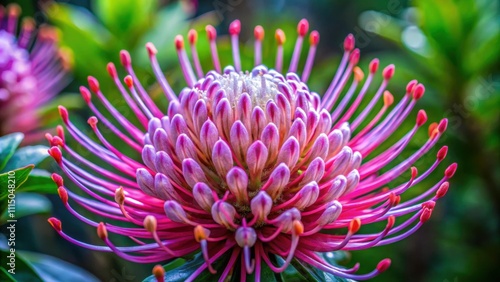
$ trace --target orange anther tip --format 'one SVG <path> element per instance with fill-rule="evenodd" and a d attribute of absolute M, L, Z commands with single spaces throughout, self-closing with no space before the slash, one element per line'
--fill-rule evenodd
<path fill-rule="evenodd" d="M 127 87 L 132 88 L 133 86 L 133 80 L 131 76 L 129 75 L 127 75 L 124 79 L 124 81 L 127 86 Z"/>
<path fill-rule="evenodd" d="M 165 270 L 164 269 L 161 265 L 155 265 L 153 268 L 152 273 L 158 281 L 164 281 Z"/>
<path fill-rule="evenodd" d="M 109 74 L 112 78 L 116 78 L 117 76 L 117 72 L 116 68 L 114 64 L 110 62 L 110 63 L 107 64 L 107 70 Z"/>
<path fill-rule="evenodd" d="M 207 235 L 205 230 L 201 225 L 197 225 L 194 229 L 194 234 L 195 240 L 198 242 L 202 242 L 200 241 L 205 240 L 207 239 Z"/>
<path fill-rule="evenodd" d="M 157 220 L 154 216 L 150 215 L 147 215 L 144 219 L 143 223 L 144 227 L 148 232 L 152 233 L 156 232 L 157 226 Z"/>
<path fill-rule="evenodd" d="M 278 45 L 282 45 L 284 44 L 286 40 L 285 34 L 282 29 L 277 29 L 275 33 L 275 38 L 277 42 Z"/>
<path fill-rule="evenodd" d="M 384 91 L 384 104 L 385 106 L 389 106 L 393 104 L 394 100 L 394 96 L 388 91 L 386 91 L 388 90 Z"/>
<path fill-rule="evenodd" d="M 123 187 L 120 186 L 120 187 L 115 190 L 115 194 L 114 198 L 116 203 L 120 204 L 118 205 L 123 205 L 125 201 L 125 195 Z"/>
<path fill-rule="evenodd" d="M 296 235 L 300 235 L 304 233 L 304 227 L 302 223 L 298 220 L 294 220 L 293 222 L 293 226 L 294 232 Z"/>
<path fill-rule="evenodd" d="M 354 75 L 354 79 L 359 82 L 363 80 L 364 76 L 364 72 L 357 66 L 356 66 L 353 71 Z"/>
<path fill-rule="evenodd" d="M 358 232 L 361 226 L 361 220 L 358 218 L 354 218 L 349 224 L 348 231 L 349 229 L 349 232 L 354 234 L 354 233 Z"/>

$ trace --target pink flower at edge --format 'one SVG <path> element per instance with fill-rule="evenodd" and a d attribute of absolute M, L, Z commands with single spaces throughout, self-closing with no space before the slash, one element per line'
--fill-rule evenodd
<path fill-rule="evenodd" d="M 36 29 L 34 20 L 30 18 L 24 18 L 18 32 L 19 17 L 21 10 L 17 4 L 10 4 L 5 8 L 0 5 L 0 128 L 0 135 L 16 132 L 23 132 L 26 136 L 25 143 L 30 143 L 44 137 L 39 130 L 41 125 L 37 111 L 44 106 L 60 92 L 67 83 L 67 69 L 69 68 L 67 55 L 57 47 L 57 32 L 52 28 L 46 25 Z"/>
<path fill-rule="evenodd" d="M 222 69 L 217 53 L 216 32 L 212 26 L 206 27 L 214 68 L 205 74 L 196 55 L 197 32 L 190 31 L 188 37 L 194 68 L 187 55 L 182 36 L 176 37 L 175 44 L 187 86 L 178 95 L 171 89 L 156 59 L 157 49 L 149 42 L 146 46 L 154 73 L 169 102 L 166 114 L 154 103 L 134 73 L 129 52 L 121 51 L 121 62 L 128 73 L 123 86 L 112 63 L 108 65 L 108 72 L 141 125 L 137 127 L 114 108 L 101 91 L 97 79 L 89 77 L 89 89 L 81 87 L 82 96 L 96 115 L 87 120 L 101 143 L 95 142 L 73 125 L 66 109 L 60 106 L 60 113 L 67 130 L 74 139 L 113 169 L 107 169 L 83 157 L 66 144 L 62 126 L 57 136 L 47 135 L 51 148 L 49 152 L 70 180 L 91 197 L 83 197 L 65 188 L 62 177 L 54 174 L 61 198 L 69 211 L 82 221 L 95 227 L 105 246 L 90 245 L 63 233 L 61 221 L 50 217 L 49 222 L 62 237 L 78 245 L 94 250 L 113 252 L 125 259 L 140 263 L 154 263 L 201 252 L 205 261 L 187 280 L 192 280 L 207 269 L 223 281 L 242 262 L 241 281 L 254 272 L 257 282 L 264 263 L 274 272 L 283 272 L 293 259 L 340 277 L 355 279 L 369 279 L 386 270 L 390 264 L 390 259 L 383 259 L 371 273 L 356 274 L 359 264 L 349 270 L 328 264 L 318 253 L 340 250 L 359 250 L 397 242 L 414 233 L 430 217 L 437 200 L 446 193 L 457 165 L 450 165 L 440 180 L 422 194 L 402 202 L 400 195 L 421 182 L 437 168 L 448 152 L 446 145 L 438 151 L 435 162 L 420 175 L 412 165 L 433 148 L 446 129 L 447 119 L 429 125 L 429 139 L 410 156 L 393 166 L 387 166 L 398 158 L 417 131 L 428 120 L 425 111 L 419 110 L 414 126 L 399 140 L 378 154 L 373 153 L 400 127 L 424 93 L 424 86 L 415 81 L 408 83 L 405 95 L 393 106 L 394 96 L 385 90 L 396 69 L 391 64 L 382 71 L 383 80 L 374 95 L 368 95 L 368 89 L 378 71 L 379 62 L 376 58 L 370 63 L 368 77 L 357 67 L 359 52 L 351 34 L 344 40 L 344 55 L 327 91 L 321 95 L 310 91 L 306 83 L 312 68 L 319 35 L 315 30 L 310 33 L 309 50 L 303 71 L 298 76 L 297 68 L 302 47 L 309 28 L 307 20 L 298 23 L 298 36 L 288 71 L 283 75 L 283 47 L 285 36 L 282 30 L 276 30 L 277 50 L 275 69 L 262 66 L 261 48 L 264 31 L 259 25 L 255 29 L 255 67 L 250 71 L 242 72 L 239 51 L 240 21 L 234 21 L 229 28 L 234 64 Z M 109 223 L 92 221 L 74 210 L 69 200 L 108 220 L 129 222 L 134 227 L 123 227 Z M 136 246 L 115 246 L 108 236 L 109 232 L 132 238 Z M 374 234 L 359 233 L 361 226 L 386 221 L 386 227 Z M 124 142 L 112 145 L 99 129 L 98 121 Z M 230 257 L 223 269 L 213 269 L 212 264 L 225 254 Z M 101 103 L 114 118 L 113 123 L 97 110 L 94 102 Z M 142 159 L 131 158 L 121 151 L 134 150 L 142 154 Z M 272 255 L 281 256 L 285 262 L 282 266 L 273 264 Z M 410 179 L 394 184 L 406 171 L 411 171 Z M 154 273 L 163 282 L 163 268 L 155 266 Z M 370 100 L 364 108 L 358 109 L 364 99 Z"/>

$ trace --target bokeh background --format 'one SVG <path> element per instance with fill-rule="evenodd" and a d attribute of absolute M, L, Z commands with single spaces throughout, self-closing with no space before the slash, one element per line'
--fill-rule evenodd
<path fill-rule="evenodd" d="M 1 2 L 21 4 L 24 15 L 33 15 L 37 23 L 50 23 L 59 29 L 60 44 L 73 53 L 72 82 L 61 95 L 74 109 L 72 117 L 86 129 L 85 121 L 90 114 L 77 94 L 78 86 L 86 83 L 86 76 L 92 75 L 100 79 L 102 90 L 118 108 L 124 106 L 106 73 L 106 62 L 112 61 L 119 65 L 118 51 L 125 48 L 131 52 L 138 75 L 154 97 L 160 96 L 149 67 L 144 44 L 151 40 L 159 48 L 159 61 L 176 91 L 183 86 L 173 43 L 174 36 L 179 33 L 186 35 L 190 27 L 200 31 L 199 53 L 206 70 L 210 62 L 204 30 L 206 24 L 213 24 L 221 35 L 219 53 L 224 63 L 231 62 L 226 28 L 233 19 L 240 19 L 242 23 L 241 41 L 244 55 L 251 54 L 254 26 L 260 24 L 266 29 L 264 63 L 274 61 L 274 30 L 280 26 L 289 36 L 285 51 L 290 58 L 297 23 L 302 17 L 309 20 L 311 28 L 320 31 L 321 39 L 309 87 L 320 93 L 326 89 L 342 55 L 341 45 L 347 33 L 353 33 L 362 55 L 360 65 L 365 71 L 371 58 L 378 57 L 383 65 L 396 64 L 396 73 L 388 88 L 397 99 L 402 96 L 407 82 L 415 78 L 426 86 L 426 94 L 417 106 L 426 109 L 430 121 L 449 118 L 449 129 L 436 148 L 448 144 L 450 150 L 447 162 L 458 161 L 459 167 L 448 193 L 437 205 L 432 218 L 415 234 L 403 241 L 390 245 L 352 253 L 343 263 L 348 266 L 361 261 L 361 272 L 370 271 L 381 258 L 390 257 L 393 262 L 391 268 L 373 281 L 491 281 L 499 277 L 500 253 L 500 36 L 500 1 L 476 0 L 398 0 L 378 1 L 322 0 L 315 1 L 299 0 L 255 0 L 164 1 L 154 0 L 91 0 L 37 1 L 19 0 Z M 138 265 L 129 263 L 112 254 L 92 252 L 72 245 L 61 239 L 46 222 L 50 214 L 61 219 L 66 232 L 82 240 L 100 244 L 94 229 L 84 225 L 66 212 L 57 195 L 49 195 L 52 205 L 52 212 L 19 219 L 17 244 L 23 249 L 54 256 L 85 269 L 103 281 L 140 281 L 151 273 L 152 265 Z M 420 193 L 442 176 L 437 172 L 435 176 L 407 193 Z M 417 168 L 427 168 L 434 159 L 435 150 L 417 162 Z M 427 132 L 420 132 L 408 147 L 417 149 L 427 138 Z M 49 159 L 41 164 L 42 168 L 57 172 L 57 167 Z M 249 68 L 251 57 L 242 64 Z M 413 126 L 411 117 L 405 127 Z"/>

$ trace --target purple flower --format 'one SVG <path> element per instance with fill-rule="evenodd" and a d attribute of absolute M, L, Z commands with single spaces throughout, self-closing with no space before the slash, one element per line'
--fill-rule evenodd
<path fill-rule="evenodd" d="M 418 184 L 434 171 L 446 156 L 447 146 L 439 149 L 434 163 L 420 175 L 412 165 L 432 149 L 446 129 L 447 119 L 430 125 L 428 140 L 408 158 L 400 155 L 427 118 L 423 109 L 418 112 L 415 125 L 395 143 L 387 141 L 400 127 L 424 93 L 424 86 L 412 80 L 397 104 L 391 108 L 395 98 L 385 89 L 394 72 L 394 65 L 389 65 L 382 72 L 383 80 L 373 95 L 368 94 L 369 87 L 377 73 L 379 60 L 372 60 L 366 80 L 358 66 L 359 50 L 354 48 L 354 38 L 351 34 L 344 41 L 344 55 L 327 91 L 321 95 L 310 90 L 307 85 L 320 35 L 315 31 L 310 33 L 309 51 L 303 71 L 298 76 L 297 68 L 304 39 L 308 31 L 308 21 L 302 20 L 298 25 L 298 36 L 288 71 L 282 75 L 284 32 L 276 30 L 277 50 L 275 69 L 262 66 L 261 46 L 265 31 L 259 26 L 255 28 L 255 67 L 250 71 L 242 71 L 239 50 L 240 21 L 234 21 L 229 28 L 234 64 L 221 69 L 216 43 L 216 30 L 210 25 L 206 29 L 213 59 L 213 69 L 204 74 L 196 52 L 197 33 L 191 30 L 188 37 L 194 69 L 185 50 L 182 36 L 176 37 L 175 44 L 187 86 L 178 95 L 171 89 L 158 64 L 155 47 L 150 43 L 146 45 L 155 75 L 169 102 L 166 114 L 153 102 L 133 71 L 129 53 L 121 51 L 121 62 L 128 73 L 122 86 L 113 63 L 108 65 L 110 75 L 138 120 L 130 122 L 107 100 L 95 78 L 89 77 L 90 90 L 81 86 L 81 93 L 96 116 L 88 120 L 100 144 L 87 136 L 72 123 L 65 108 L 60 106 L 61 117 L 72 137 L 107 165 L 101 166 L 83 157 L 65 143 L 63 132 L 48 138 L 52 146 L 49 152 L 65 173 L 90 199 L 66 189 L 60 175 L 53 176 L 64 204 L 78 218 L 96 228 L 106 247 L 79 242 L 62 231 L 61 222 L 55 218 L 48 219 L 59 234 L 73 243 L 93 250 L 111 251 L 128 260 L 143 263 L 159 262 L 201 251 L 205 262 L 189 277 L 190 281 L 206 269 L 224 279 L 242 262 L 242 278 L 253 272 L 258 281 L 264 264 L 275 272 L 283 272 L 293 259 L 340 277 L 356 279 L 368 279 L 388 269 L 390 259 L 383 259 L 371 273 L 355 274 L 358 268 L 344 269 L 329 264 L 319 253 L 341 250 L 358 250 L 397 242 L 415 232 L 430 217 L 436 201 L 446 193 L 457 164 L 449 165 L 441 179 L 421 194 L 402 202 L 400 195 Z M 76 211 L 67 199 L 108 220 L 130 222 L 132 227 L 92 221 Z M 131 237 L 137 246 L 115 246 L 108 236 L 108 232 Z M 361 226 L 386 221 L 386 226 L 377 233 L 359 233 Z M 228 262 L 219 270 L 211 265 L 225 254 L 229 256 Z M 99 129 L 98 120 L 112 133 L 104 135 Z M 285 262 L 281 266 L 274 263 L 274 256 L 282 257 Z M 162 281 L 162 267 L 155 267 L 154 273 Z M 102 104 L 109 113 L 99 112 L 96 102 Z M 141 154 L 142 158 L 132 158 L 131 150 Z M 121 143 L 111 142 L 109 137 L 119 137 Z M 114 121 L 107 119 L 112 114 Z"/>
<path fill-rule="evenodd" d="M 15 132 L 24 132 L 28 141 L 43 137 L 42 132 L 36 132 L 40 125 L 37 111 L 55 96 L 65 85 L 67 62 L 66 55 L 58 49 L 56 31 L 46 25 L 36 30 L 34 19 L 24 18 L 19 33 L 17 25 L 19 21 L 20 9 L 17 4 L 10 4 L 6 9 L 0 5 L 0 128 L 0 135 Z"/>

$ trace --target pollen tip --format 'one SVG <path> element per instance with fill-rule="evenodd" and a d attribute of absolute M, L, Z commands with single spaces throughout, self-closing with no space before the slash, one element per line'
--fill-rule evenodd
<path fill-rule="evenodd" d="M 64 130 L 64 128 L 60 125 L 59 124 L 56 128 L 57 136 L 58 136 L 64 141 L 65 141 Z"/>
<path fill-rule="evenodd" d="M 377 72 L 379 65 L 379 59 L 376 58 L 372 60 L 369 65 L 369 69 L 370 73 L 374 74 L 375 73 Z"/>
<path fill-rule="evenodd" d="M 415 86 L 413 90 L 413 98 L 416 100 L 418 100 L 422 98 L 425 92 L 425 88 L 424 85 L 420 84 L 419 84 Z"/>
<path fill-rule="evenodd" d="M 60 105 L 61 106 L 58 106 L 59 113 L 64 123 L 67 123 L 69 119 L 69 114 L 67 110 L 64 106 Z"/>
<path fill-rule="evenodd" d="M 125 50 L 121 50 L 120 53 L 120 58 L 121 64 L 125 67 L 127 67 L 131 65 L 131 57 L 129 52 Z"/>
<path fill-rule="evenodd" d="M 54 146 L 48 149 L 48 151 L 49 155 L 59 164 L 61 164 L 62 160 L 62 155 L 61 150 L 56 146 Z"/>
<path fill-rule="evenodd" d="M 423 223 L 424 223 L 429 220 L 432 214 L 432 209 L 430 208 L 424 207 L 424 208 L 420 217 L 420 221 Z"/>
<path fill-rule="evenodd" d="M 216 29 L 211 25 L 207 25 L 205 28 L 209 41 L 214 41 L 216 39 L 217 35 Z"/>
<path fill-rule="evenodd" d="M 393 225 L 394 227 L 395 221 L 395 217 L 396 216 L 392 215 L 388 217 L 388 221 L 386 227 L 387 230 L 392 229 Z"/>
<path fill-rule="evenodd" d="M 119 186 L 115 191 L 115 197 L 114 195 L 115 202 L 119 204 L 120 206 L 124 204 L 125 200 L 125 195 L 124 190 L 122 186 Z"/>
<path fill-rule="evenodd" d="M 35 29 L 36 23 L 34 19 L 30 17 L 24 17 L 22 23 L 22 28 L 28 31 L 31 31 Z"/>
<path fill-rule="evenodd" d="M 354 75 L 354 79 L 359 82 L 363 80 L 364 78 L 364 72 L 357 66 L 356 66 L 353 71 Z"/>
<path fill-rule="evenodd" d="M 109 62 L 106 67 L 109 74 L 112 78 L 116 78 L 117 76 L 117 71 L 115 65 L 111 62 Z"/>
<path fill-rule="evenodd" d="M 207 235 L 205 230 L 201 225 L 197 225 L 194 229 L 194 234 L 195 240 L 198 242 L 202 242 L 200 241 L 205 240 L 207 239 Z"/>
<path fill-rule="evenodd" d="M 309 21 L 308 23 L 307 19 L 301 19 L 298 24 L 297 29 L 298 34 L 302 37 L 306 35 L 309 29 Z"/>
<path fill-rule="evenodd" d="M 96 78 L 92 76 L 88 76 L 87 78 L 90 89 L 92 92 L 97 93 L 100 89 L 99 83 L 97 79 Z"/>
<path fill-rule="evenodd" d="M 446 157 L 448 150 L 448 146 L 444 146 L 438 151 L 437 155 L 437 159 L 440 161 L 442 160 Z"/>
<path fill-rule="evenodd" d="M 310 33 L 309 39 L 310 45 L 315 46 L 317 46 L 319 42 L 320 38 L 320 35 L 318 31 L 314 30 Z"/>
<path fill-rule="evenodd" d="M 51 42 L 56 42 L 59 40 L 59 36 L 57 30 L 53 27 L 45 25 L 41 25 L 38 31 L 38 36 L 40 40 L 45 40 Z"/>
<path fill-rule="evenodd" d="M 446 131 L 448 123 L 448 119 L 445 118 L 443 119 L 439 122 L 438 127 L 437 127 L 440 133 L 442 133 Z"/>
<path fill-rule="evenodd" d="M 21 14 L 22 10 L 20 6 L 16 3 L 12 3 L 8 5 L 7 6 L 7 12 L 9 16 L 13 17 L 17 17 Z"/>
<path fill-rule="evenodd" d="M 94 130 L 96 126 L 98 122 L 98 121 L 97 117 L 94 116 L 90 116 L 92 117 L 88 118 L 87 122 Z"/>
<path fill-rule="evenodd" d="M 143 223 L 144 227 L 148 232 L 152 233 L 156 232 L 157 228 L 157 219 L 152 215 L 147 215 L 144 219 Z"/>
<path fill-rule="evenodd" d="M 361 220 L 359 218 L 355 218 L 351 220 L 348 227 L 348 231 L 353 234 L 359 231 L 359 230 L 361 226 Z"/>
<path fill-rule="evenodd" d="M 180 50 L 184 48 L 184 39 L 182 35 L 176 35 L 174 39 L 175 46 L 177 50 Z"/>
<path fill-rule="evenodd" d="M 52 173 L 51 178 L 58 187 L 63 186 L 64 182 L 62 176 L 60 176 L 60 175 L 56 173 Z"/>
<path fill-rule="evenodd" d="M 79 89 L 81 94 L 83 98 L 87 104 L 90 103 L 91 99 L 91 94 L 89 90 L 85 87 L 84 86 L 80 86 Z"/>
<path fill-rule="evenodd" d="M 262 41 L 264 37 L 265 33 L 264 28 L 262 26 L 258 25 L 254 27 L 254 34 L 255 40 L 260 41 Z"/>
<path fill-rule="evenodd" d="M 391 64 L 384 68 L 383 72 L 383 76 L 385 80 L 388 80 L 392 78 L 394 74 L 395 70 L 395 65 L 393 64 Z"/>
<path fill-rule="evenodd" d="M 196 30 L 192 29 L 190 29 L 188 33 L 188 40 L 190 44 L 191 45 L 195 45 L 198 39 L 198 34 Z"/>
<path fill-rule="evenodd" d="M 432 138 L 433 138 L 439 133 L 437 127 L 438 129 L 438 123 L 434 122 L 430 124 L 428 130 L 428 135 Z"/>
<path fill-rule="evenodd" d="M 97 234 L 101 240 L 106 240 L 108 236 L 107 230 L 104 223 L 102 222 L 100 222 L 97 227 Z"/>
<path fill-rule="evenodd" d="M 412 178 L 416 178 L 418 174 L 418 169 L 416 167 L 412 166 L 411 169 L 411 176 Z"/>
<path fill-rule="evenodd" d="M 422 109 L 418 111 L 416 122 L 419 127 L 423 125 L 427 120 L 427 115 L 425 111 L 425 110 Z"/>
<path fill-rule="evenodd" d="M 406 89 L 406 93 L 408 94 L 413 93 L 414 87 L 417 85 L 418 81 L 416 80 L 412 80 L 407 84 Z"/>
<path fill-rule="evenodd" d="M 393 104 L 394 100 L 394 96 L 387 90 L 385 90 L 383 96 L 384 94 L 384 105 L 388 107 L 389 106 Z"/>
<path fill-rule="evenodd" d="M 51 146 L 59 146 L 63 147 L 64 145 L 64 141 L 58 136 L 54 136 L 51 140 Z"/>
<path fill-rule="evenodd" d="M 298 235 L 299 236 L 304 233 L 304 227 L 303 223 L 298 220 L 294 220 L 293 222 L 293 226 L 294 234 Z"/>
<path fill-rule="evenodd" d="M 165 270 L 164 269 L 161 265 L 155 265 L 152 270 L 152 274 L 154 275 L 158 282 L 159 281 L 164 281 Z"/>
<path fill-rule="evenodd" d="M 44 133 L 46 134 L 44 135 L 50 146 L 56 146 L 51 142 L 53 142 L 53 138 L 52 134 L 48 133 Z"/>
<path fill-rule="evenodd" d="M 448 167 L 445 171 L 445 176 L 448 178 L 454 177 L 452 176 L 454 175 L 456 171 L 458 166 L 457 163 L 454 163 L 449 166 Z"/>
<path fill-rule="evenodd" d="M 446 181 L 441 184 L 436 193 L 436 196 L 438 199 L 444 197 L 446 194 L 449 188 L 449 182 Z"/>
<path fill-rule="evenodd" d="M 66 189 L 62 186 L 58 187 L 57 191 L 59 196 L 65 206 L 68 202 L 68 194 Z"/>
<path fill-rule="evenodd" d="M 124 81 L 128 88 L 132 88 L 134 83 L 133 80 L 133 78 L 129 75 L 127 75 L 124 79 Z"/>
<path fill-rule="evenodd" d="M 390 266 L 391 264 L 391 260 L 389 258 L 385 258 L 387 259 L 384 259 L 378 263 L 376 268 L 379 273 L 385 272 Z"/>
<path fill-rule="evenodd" d="M 349 52 L 353 50 L 355 46 L 355 39 L 353 35 L 352 34 L 348 34 L 344 41 L 344 48 L 345 52 Z"/>
<path fill-rule="evenodd" d="M 151 57 L 156 55 L 158 51 L 157 50 L 157 49 L 153 43 L 151 42 L 147 42 L 145 46 L 147 50 L 149 56 Z"/>
<path fill-rule="evenodd" d="M 60 220 L 54 217 L 52 217 L 47 220 L 50 225 L 58 232 L 61 232 L 62 230 L 62 224 Z"/>
<path fill-rule="evenodd" d="M 229 34 L 232 35 L 238 35 L 240 33 L 241 29 L 241 24 L 240 20 L 237 19 L 230 23 L 229 28 Z"/>
<path fill-rule="evenodd" d="M 355 48 L 351 54 L 349 59 L 351 64 L 355 65 L 359 62 L 360 56 L 360 51 L 357 47 L 356 50 Z"/>
<path fill-rule="evenodd" d="M 277 44 L 281 46 L 282 45 L 285 43 L 286 39 L 285 33 L 281 29 L 277 29 L 275 33 L 275 38 L 277 42 Z"/>

